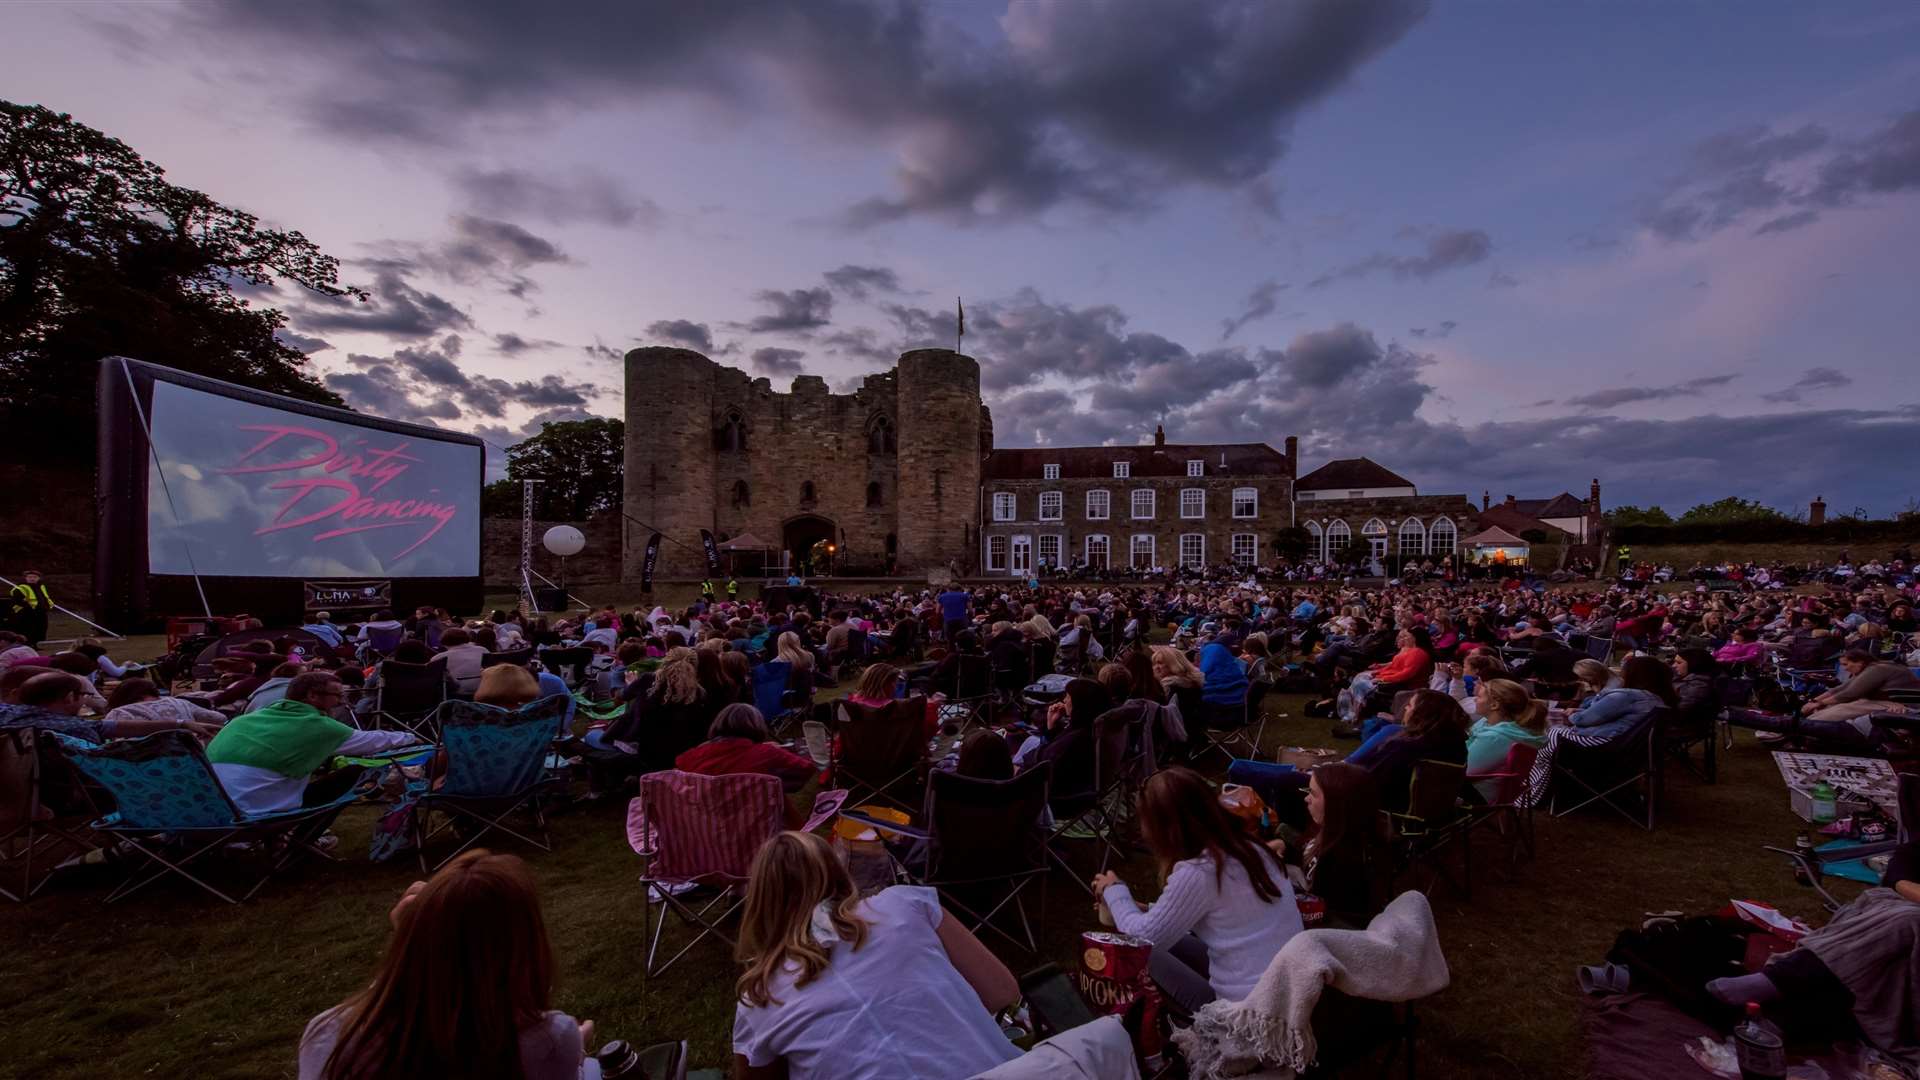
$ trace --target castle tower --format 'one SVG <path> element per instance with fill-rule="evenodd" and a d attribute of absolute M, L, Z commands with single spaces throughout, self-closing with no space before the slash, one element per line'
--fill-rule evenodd
<path fill-rule="evenodd" d="M 680 348 L 646 347 L 626 353 L 624 490 L 623 579 L 640 580 L 645 546 L 652 528 L 665 534 L 656 568 L 656 578 L 697 577 L 707 573 L 698 531 L 715 525 L 715 470 L 713 398 L 716 365 L 700 353 Z"/>
<path fill-rule="evenodd" d="M 980 368 L 974 359 L 946 349 L 923 349 L 902 354 L 898 364 L 899 439 L 898 444 L 899 500 L 898 525 L 899 563 L 904 570 L 943 567 L 951 560 L 965 567 L 975 560 L 981 473 Z"/>

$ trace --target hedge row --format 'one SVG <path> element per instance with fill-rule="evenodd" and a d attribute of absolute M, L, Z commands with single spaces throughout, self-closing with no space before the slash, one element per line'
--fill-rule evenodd
<path fill-rule="evenodd" d="M 1722 543 L 1733 541 L 1744 543 L 1789 542 L 1844 544 L 1920 543 L 1920 520 L 1866 521 L 1851 519 L 1832 520 L 1819 525 L 1786 519 L 1760 519 L 1730 523 L 1616 526 L 1608 530 L 1613 546 Z"/>

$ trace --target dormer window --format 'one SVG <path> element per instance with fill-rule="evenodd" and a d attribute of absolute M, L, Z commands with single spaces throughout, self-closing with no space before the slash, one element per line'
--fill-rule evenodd
<path fill-rule="evenodd" d="M 1200 477 L 1204 475 L 1204 461 L 1199 459 L 1187 460 L 1187 471 L 1186 475 L 1189 477 Z"/>
<path fill-rule="evenodd" d="M 1060 478 L 1060 465 L 1056 463 L 1050 463 L 1048 464 L 1043 464 L 1043 474 L 1042 478 L 1048 480 L 1055 480 Z"/>
<path fill-rule="evenodd" d="M 1113 478 L 1130 478 L 1130 462 L 1121 461 L 1113 462 Z"/>

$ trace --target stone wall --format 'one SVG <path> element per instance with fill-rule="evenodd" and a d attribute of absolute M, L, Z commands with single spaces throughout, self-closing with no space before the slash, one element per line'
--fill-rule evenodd
<path fill-rule="evenodd" d="M 899 369 L 867 376 L 853 394 L 832 394 L 819 376 L 797 376 L 789 393 L 775 393 L 770 382 L 684 349 L 644 348 L 627 354 L 625 508 L 624 544 L 625 577 L 636 580 L 647 536 L 655 528 L 680 543 L 663 545 L 657 572 L 661 578 L 700 576 L 706 572 L 698 551 L 700 529 L 710 529 L 722 540 L 749 533 L 777 551 L 802 532 L 837 544 L 836 568 L 840 573 L 880 572 L 893 554 L 901 571 L 917 571 L 967 553 L 978 494 L 981 410 L 976 362 L 946 350 L 924 350 L 903 355 Z"/>
<path fill-rule="evenodd" d="M 580 530 L 586 538 L 586 545 L 581 553 L 566 560 L 565 575 L 569 584 L 593 584 L 621 581 L 621 519 L 619 514 L 600 514 L 586 522 L 535 521 L 533 525 L 532 568 L 554 581 L 560 580 L 560 560 L 545 549 L 541 539 L 547 529 L 560 524 L 569 524 Z M 489 589 L 504 590 L 519 588 L 520 519 L 488 518 L 482 521 L 482 572 L 484 583 Z"/>

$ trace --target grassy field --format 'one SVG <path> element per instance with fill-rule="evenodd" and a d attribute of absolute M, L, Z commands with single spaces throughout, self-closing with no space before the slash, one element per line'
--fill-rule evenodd
<path fill-rule="evenodd" d="M 341 820 L 343 865 L 306 867 L 237 909 L 174 886 L 156 887 L 123 905 L 103 906 L 106 880 L 68 881 L 0 920 L 0 1076 L 46 1078 L 144 1075 L 247 1078 L 292 1076 L 296 1043 L 307 1019 L 345 997 L 368 975 L 386 938 L 386 910 L 415 874 L 414 864 L 371 865 L 363 857 L 373 811 L 363 808 Z M 1809 919 L 1819 914 L 1812 892 L 1797 887 L 1785 863 L 1758 850 L 1763 843 L 1788 845 L 1799 826 L 1767 753 L 1743 736 L 1714 787 L 1680 775 L 1669 782 L 1669 808 L 1651 836 L 1610 815 L 1539 821 L 1539 857 L 1508 881 L 1489 837 L 1480 848 L 1471 903 L 1440 888 L 1433 899 L 1454 984 L 1423 1007 L 1422 1070 L 1432 1077 L 1580 1077 L 1585 1071 L 1573 968 L 1600 959 L 1617 932 L 1653 909 L 1707 910 L 1735 897 L 1768 900 Z M 721 1064 L 730 1028 L 732 967 L 718 947 L 707 944 L 663 978 L 644 981 L 637 861 L 624 840 L 624 800 L 572 808 L 553 819 L 554 852 L 525 852 L 539 880 L 562 968 L 558 1007 L 598 1022 L 601 1035 L 639 1042 L 688 1037 L 698 1065 Z M 996 948 L 1017 971 L 1048 959 L 1071 965 L 1078 933 L 1096 926 L 1084 892 L 1059 873 L 1049 882 L 1045 940 L 1038 957 Z M 1271 699 L 1271 745 L 1329 745 L 1325 721 L 1302 719 L 1300 698 Z M 1121 870 L 1130 881 L 1151 885 L 1150 867 L 1137 858 Z"/>
<path fill-rule="evenodd" d="M 1741 543 L 1731 540 L 1712 544 L 1631 545 L 1632 561 L 1672 565 L 1681 575 L 1698 563 L 1717 564 L 1730 561 L 1744 563 L 1749 561 L 1766 565 L 1778 562 L 1803 565 L 1810 561 L 1825 565 L 1834 564 L 1843 551 L 1858 563 L 1873 558 L 1883 558 L 1903 543 L 1883 541 L 1851 544 L 1827 543 Z M 1920 532 L 1905 542 L 1920 547 Z"/>

